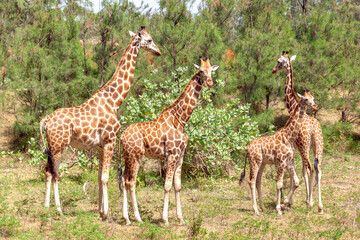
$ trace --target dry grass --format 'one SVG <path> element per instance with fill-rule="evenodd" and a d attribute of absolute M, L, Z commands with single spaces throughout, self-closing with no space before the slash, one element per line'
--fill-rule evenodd
<path fill-rule="evenodd" d="M 325 215 L 317 215 L 317 198 L 315 197 L 315 205 L 312 209 L 306 205 L 304 184 L 301 177 L 300 188 L 295 192 L 293 208 L 278 218 L 275 209 L 275 176 L 273 167 L 268 167 L 263 178 L 263 185 L 265 209 L 260 217 L 254 216 L 250 196 L 248 184 L 238 187 L 237 177 L 216 179 L 183 179 L 182 202 L 183 215 L 187 224 L 179 227 L 175 215 L 174 194 L 170 200 L 170 227 L 165 227 L 161 224 L 160 217 L 163 201 L 163 180 L 155 177 L 148 173 L 139 177 L 137 192 L 140 212 L 145 224 L 134 223 L 130 226 L 125 226 L 121 216 L 121 199 L 115 178 L 115 170 L 112 170 L 109 189 L 111 216 L 107 221 L 100 220 L 97 210 L 97 172 L 83 172 L 75 168 L 64 174 L 60 186 L 60 195 L 65 216 L 59 216 L 52 205 L 49 210 L 42 207 L 44 198 L 44 178 L 40 170 L 11 158 L 0 159 L 0 214 L 0 237 L 34 239 L 49 237 L 55 239 L 73 238 L 88 239 L 145 239 L 203 238 L 212 239 L 246 239 L 250 238 L 263 239 L 281 238 L 292 239 L 360 239 L 360 191 L 359 187 L 360 173 L 359 155 L 345 158 L 328 158 L 324 160 L 322 186 Z M 82 190 L 83 184 L 87 181 L 87 197 Z M 297 171 L 300 175 L 300 163 L 297 159 Z M 130 208 L 130 218 L 133 219 L 132 211 Z"/>

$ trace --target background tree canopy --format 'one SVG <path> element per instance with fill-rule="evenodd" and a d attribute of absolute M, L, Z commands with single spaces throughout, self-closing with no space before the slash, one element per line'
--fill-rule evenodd
<path fill-rule="evenodd" d="M 17 149 L 26 149 L 29 138 L 37 137 L 39 119 L 59 108 L 79 105 L 109 80 L 123 51 L 130 40 L 129 30 L 134 32 L 144 25 L 162 51 L 162 57 L 155 57 L 143 51 L 139 54 L 133 85 L 130 93 L 119 111 L 124 126 L 135 122 L 148 120 L 149 116 L 156 116 L 162 108 L 174 100 L 181 89 L 194 72 L 193 63 L 198 63 L 199 56 L 210 56 L 212 64 L 221 66 L 214 77 L 216 88 L 203 96 L 207 99 L 200 102 L 199 113 L 194 112 L 193 126 L 198 126 L 196 114 L 203 112 L 215 112 L 237 105 L 241 111 L 219 114 L 233 127 L 233 131 L 240 135 L 253 136 L 241 140 L 244 145 L 257 135 L 257 121 L 261 132 L 267 132 L 274 121 L 274 106 L 284 99 L 283 92 L 284 74 L 272 75 L 271 70 L 281 52 L 287 50 L 297 57 L 294 64 L 295 91 L 300 92 L 305 88 L 310 88 L 320 108 L 338 110 L 339 121 L 346 122 L 359 115 L 360 85 L 358 80 L 360 61 L 359 4 L 354 0 L 311 0 L 307 1 L 281 0 L 202 0 L 197 14 L 192 14 L 189 9 L 192 0 L 159 0 L 159 11 L 151 12 L 146 6 L 138 8 L 129 1 L 102 0 L 102 11 L 95 13 L 88 9 L 91 3 L 87 0 L 0 1 L 0 62 L 3 92 L 13 92 L 16 97 L 15 109 L 17 120 L 11 131 Z M 224 123 L 225 133 L 231 138 L 237 138 Z M 207 150 L 221 152 L 221 145 Z M 152 95 L 146 92 L 151 88 L 157 93 Z M 216 124 L 211 119 L 202 124 Z M 207 135 L 200 137 L 221 141 Z M 237 154 L 230 151 L 229 156 L 236 158 Z M 161 103 L 154 101 L 154 97 L 161 98 Z M 203 147 L 212 143 L 204 142 Z M 111 56 L 116 50 L 120 53 Z M 227 154 L 220 153 L 222 158 Z"/>

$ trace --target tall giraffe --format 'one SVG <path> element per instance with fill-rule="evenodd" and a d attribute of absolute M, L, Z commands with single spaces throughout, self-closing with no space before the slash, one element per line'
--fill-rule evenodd
<path fill-rule="evenodd" d="M 315 178 L 318 189 L 318 210 L 319 214 L 323 214 L 323 205 L 321 199 L 321 167 L 323 151 L 323 138 L 321 126 L 318 120 L 310 116 L 305 113 L 304 119 L 301 124 L 302 124 L 300 132 L 295 145 L 299 151 L 302 158 L 303 166 L 303 174 L 305 181 L 307 196 L 307 204 L 313 207 L 312 190 L 313 169 L 312 169 L 309 154 L 312 145 L 315 157 L 314 166 L 316 174 Z M 289 57 L 287 52 L 283 52 L 272 72 L 274 74 L 282 70 L 286 70 L 285 96 L 288 112 L 292 114 L 299 100 L 296 96 L 293 87 L 293 71 L 291 62 L 294 61 L 296 56 Z"/>
<path fill-rule="evenodd" d="M 59 109 L 41 120 L 40 125 L 41 144 L 44 146 L 44 138 L 42 134 L 42 129 L 44 125 L 47 138 L 48 146 L 45 151 L 48 156 L 48 161 L 44 171 L 46 179 L 46 184 L 45 207 L 49 207 L 50 197 L 50 185 L 53 184 L 55 201 L 58 211 L 61 212 L 60 201 L 58 190 L 58 185 L 59 177 L 58 173 L 60 162 L 60 158 L 63 152 L 69 145 L 78 149 L 86 149 L 99 148 L 99 170 L 98 174 L 99 194 L 99 211 L 102 218 L 106 218 L 108 214 L 108 203 L 107 188 L 110 164 L 117 136 L 120 129 L 120 125 L 117 118 L 116 113 L 126 96 L 131 85 L 134 74 L 136 61 L 140 48 L 160 56 L 161 52 L 152 40 L 151 35 L 147 32 L 145 27 L 141 27 L 141 31 L 137 33 L 129 32 L 132 38 L 131 42 L 127 47 L 110 81 L 104 85 L 101 89 L 96 92 L 84 103 L 77 107 Z"/>
<path fill-rule="evenodd" d="M 292 185 L 289 193 L 284 202 L 285 204 L 289 204 L 295 189 L 299 186 L 299 181 L 294 168 L 295 146 L 295 142 L 297 138 L 305 116 L 306 106 L 316 107 L 313 97 L 309 91 L 305 91 L 304 96 L 298 95 L 302 99 L 296 105 L 285 126 L 272 135 L 257 138 L 251 141 L 247 147 L 244 170 L 241 176 L 239 183 L 241 184 L 245 176 L 246 163 L 246 159 L 249 159 L 250 167 L 250 174 L 249 183 L 251 190 L 253 202 L 253 206 L 256 215 L 260 215 L 257 206 L 255 190 L 255 183 L 259 198 L 260 206 L 263 206 L 261 190 L 261 177 L 266 164 L 275 164 L 277 168 L 277 200 L 276 209 L 279 215 L 282 215 L 280 202 L 281 198 L 281 192 L 283 185 L 283 179 L 285 168 L 287 168 L 291 178 Z"/>
<path fill-rule="evenodd" d="M 169 195 L 174 177 L 177 219 L 183 224 L 183 219 L 181 209 L 180 197 L 181 181 L 181 171 L 184 153 L 187 145 L 188 138 L 184 130 L 186 123 L 190 118 L 201 92 L 203 86 L 212 86 L 212 82 L 211 73 L 217 70 L 218 66 L 211 66 L 208 57 L 204 60 L 200 57 L 201 63 L 200 67 L 194 64 L 195 68 L 198 70 L 186 86 L 176 101 L 164 109 L 157 118 L 149 122 L 139 123 L 131 125 L 121 134 L 119 148 L 123 144 L 123 148 L 125 163 L 125 168 L 123 176 L 120 168 L 120 186 L 125 189 L 123 199 L 123 218 L 128 226 L 130 223 L 128 211 L 127 195 L 129 191 L 136 221 L 142 222 L 138 209 L 135 193 L 136 178 L 143 156 L 155 159 L 164 159 L 167 163 L 164 197 L 164 205 L 162 218 L 165 224 L 168 225 L 168 215 Z"/>

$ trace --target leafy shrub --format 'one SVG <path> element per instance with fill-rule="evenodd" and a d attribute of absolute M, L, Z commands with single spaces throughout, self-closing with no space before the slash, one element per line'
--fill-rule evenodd
<path fill-rule="evenodd" d="M 247 144 L 254 138 L 259 136 L 258 126 L 256 122 L 252 122 L 249 116 L 249 105 L 241 105 L 238 99 L 231 100 L 222 108 L 216 107 L 213 103 L 213 98 L 216 98 L 216 92 L 220 89 L 224 88 L 225 82 L 218 80 L 217 85 L 209 89 L 203 87 L 202 96 L 198 101 L 197 105 L 185 129 L 189 139 L 183 169 L 186 173 L 195 174 L 202 172 L 208 175 L 219 174 L 223 174 L 224 170 L 224 166 L 233 165 L 237 166 L 237 161 L 243 154 Z M 142 83 L 146 91 L 136 96 L 130 96 L 124 108 L 123 113 L 120 117 L 120 121 L 124 127 L 134 123 L 150 121 L 156 118 L 164 107 L 168 106 L 175 101 L 181 93 L 188 82 L 182 73 L 187 70 L 180 67 L 172 76 L 178 81 L 175 81 L 170 78 L 165 80 L 159 84 L 154 83 L 148 79 L 144 79 Z M 151 77 L 156 79 L 156 73 L 154 72 Z"/>

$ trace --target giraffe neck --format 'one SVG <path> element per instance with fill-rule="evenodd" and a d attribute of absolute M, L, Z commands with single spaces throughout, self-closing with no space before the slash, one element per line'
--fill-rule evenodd
<path fill-rule="evenodd" d="M 99 99 L 99 106 L 105 106 L 106 110 L 117 113 L 116 112 L 122 103 L 126 96 L 129 90 L 134 76 L 136 60 L 140 49 L 140 42 L 138 36 L 134 36 L 130 43 L 127 47 L 110 81 L 105 84 L 101 89 L 94 93 L 92 97 L 87 101 L 95 100 L 97 103 L 97 99 Z"/>
<path fill-rule="evenodd" d="M 167 112 L 169 112 L 176 117 L 174 118 L 180 123 L 183 128 L 190 118 L 192 113 L 196 106 L 197 101 L 201 93 L 202 89 L 202 85 L 200 81 L 200 79 L 199 72 L 197 72 L 191 79 L 182 92 L 178 98 L 179 99 L 176 99 L 174 103 L 167 107 L 162 111 L 162 113 Z"/>
<path fill-rule="evenodd" d="M 291 115 L 293 113 L 299 101 L 296 96 L 295 92 L 293 88 L 293 73 L 292 66 L 289 59 L 289 64 L 287 68 L 286 74 L 285 93 L 285 98 L 288 111 Z"/>
<path fill-rule="evenodd" d="M 300 130 L 304 116 L 306 113 L 306 107 L 304 103 L 304 100 L 300 100 L 295 106 L 294 112 L 290 115 L 290 117 L 287 122 L 284 128 L 284 129 L 287 134 L 290 141 L 294 143 L 297 138 L 300 131 Z"/>

